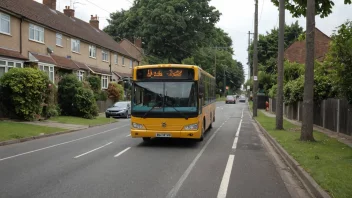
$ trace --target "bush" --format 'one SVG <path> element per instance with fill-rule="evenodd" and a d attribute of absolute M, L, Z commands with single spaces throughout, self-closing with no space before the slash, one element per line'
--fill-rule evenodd
<path fill-rule="evenodd" d="M 78 116 L 86 118 L 91 119 L 97 116 L 98 116 L 98 109 L 93 93 L 93 91 L 89 89 L 81 87 L 80 87 L 76 89 L 76 93 L 73 98 L 73 103 L 75 107 L 76 111 L 75 116 Z"/>
<path fill-rule="evenodd" d="M 45 95 L 47 91 L 49 81 L 47 75 L 43 72 L 37 69 L 29 68 L 25 68 L 21 69 L 17 68 L 13 68 L 0 79 L 0 95 L 2 106 L 8 116 L 11 117 L 27 120 L 34 120 L 38 118 L 42 113 L 43 105 L 42 105 L 45 101 Z"/>
<path fill-rule="evenodd" d="M 73 99 L 76 93 L 77 93 L 77 89 L 82 87 L 83 86 L 81 82 L 77 79 L 77 76 L 73 74 L 68 74 L 70 75 L 65 75 L 59 83 L 58 92 L 58 102 L 61 109 L 63 115 L 73 115 L 75 114 L 77 110 L 73 103 Z"/>
<path fill-rule="evenodd" d="M 116 83 L 116 82 L 113 82 L 109 83 L 107 91 L 108 93 L 108 98 L 112 99 L 115 103 L 116 102 L 120 100 L 123 100 L 124 95 L 124 91 L 123 87 L 119 84 Z"/>
<path fill-rule="evenodd" d="M 301 76 L 295 80 L 290 81 L 285 84 L 284 89 L 284 100 L 285 104 L 292 104 L 303 100 L 304 84 L 304 77 L 303 75 Z"/>
<path fill-rule="evenodd" d="M 277 90 L 277 84 L 276 84 L 274 85 L 273 85 L 269 91 L 268 95 L 269 95 L 270 98 L 276 98 Z"/>
<path fill-rule="evenodd" d="M 94 92 L 95 93 L 99 92 L 101 89 L 101 79 L 97 76 L 89 76 L 87 79 L 87 80 L 89 83 L 91 87 L 91 88 Z"/>
<path fill-rule="evenodd" d="M 44 103 L 43 106 L 42 117 L 47 118 L 58 116 L 60 114 L 60 110 L 57 104 L 57 89 L 55 85 L 50 82 L 48 82 L 49 85 L 47 90 L 46 90 Z"/>

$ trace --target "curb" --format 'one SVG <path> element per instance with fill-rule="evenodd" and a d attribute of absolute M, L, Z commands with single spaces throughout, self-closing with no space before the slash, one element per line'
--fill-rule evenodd
<path fill-rule="evenodd" d="M 13 144 L 24 142 L 32 140 L 39 139 L 47 137 L 60 135 L 74 132 L 81 130 L 84 130 L 82 129 L 73 129 L 75 130 L 70 130 L 58 132 L 55 133 L 42 135 L 29 137 L 25 138 L 18 139 L 5 141 L 0 142 L 0 146 L 4 146 L 8 145 Z"/>
<path fill-rule="evenodd" d="M 260 124 L 257 120 L 253 118 L 253 115 L 252 118 L 258 126 L 261 131 L 268 140 L 273 147 L 279 154 L 284 160 L 294 173 L 299 179 L 312 197 L 321 198 L 331 198 L 331 196 L 319 186 L 316 182 L 301 166 L 293 157 L 289 155 L 275 139 L 271 137 L 271 136 Z"/>

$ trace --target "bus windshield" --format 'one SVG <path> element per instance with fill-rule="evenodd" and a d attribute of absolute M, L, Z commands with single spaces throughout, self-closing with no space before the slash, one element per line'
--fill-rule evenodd
<path fill-rule="evenodd" d="M 165 82 L 136 82 L 134 85 L 134 93 L 132 111 L 135 112 L 145 112 L 149 111 L 154 112 L 162 112 L 166 113 L 177 112 L 193 112 L 191 113 L 197 112 L 197 91 L 195 82 L 172 82 L 169 81 Z"/>

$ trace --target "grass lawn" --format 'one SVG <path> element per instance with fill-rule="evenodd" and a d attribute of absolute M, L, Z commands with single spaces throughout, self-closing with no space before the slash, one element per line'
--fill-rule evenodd
<path fill-rule="evenodd" d="M 48 134 L 49 134 L 61 131 L 65 131 L 65 129 L 56 128 L 50 127 L 33 125 L 29 124 L 20 123 L 16 122 L 0 121 L 0 141 L 4 141 L 8 140 L 24 138 L 28 137 L 37 136 L 41 134 L 41 133 Z"/>
<path fill-rule="evenodd" d="M 216 101 L 226 101 L 226 97 L 219 97 L 221 98 L 217 98 Z"/>
<path fill-rule="evenodd" d="M 96 125 L 112 123 L 113 122 L 117 122 L 117 120 L 113 118 L 108 118 L 102 117 L 100 116 L 94 119 L 87 119 L 78 117 L 68 116 L 60 116 L 56 117 L 50 118 L 51 121 L 55 121 L 61 123 L 69 124 L 86 125 L 92 126 Z"/>
<path fill-rule="evenodd" d="M 331 138 L 320 132 L 314 132 L 314 137 L 317 142 L 303 142 L 299 141 L 300 133 L 300 127 L 293 124 L 285 120 L 284 121 L 284 126 L 285 130 L 275 130 L 275 118 L 268 117 L 259 110 L 256 118 L 259 122 L 280 145 L 311 175 L 318 184 L 330 194 L 333 198 L 343 198 L 352 197 L 352 148 L 340 142 L 333 138 Z"/>

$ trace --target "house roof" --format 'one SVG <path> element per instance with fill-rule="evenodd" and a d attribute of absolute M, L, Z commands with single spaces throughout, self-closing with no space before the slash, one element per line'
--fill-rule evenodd
<path fill-rule="evenodd" d="M 296 62 L 301 64 L 305 64 L 306 56 L 306 42 L 305 40 L 303 41 L 297 41 L 292 44 L 286 49 L 284 54 L 285 58 L 291 62 Z M 323 61 L 325 57 L 325 56 L 328 52 L 331 39 L 330 37 L 325 34 L 317 28 L 315 30 L 315 58 L 319 61 Z"/>
<path fill-rule="evenodd" d="M 0 48 L 0 56 L 2 56 L 6 57 L 19 59 L 23 60 L 27 60 L 27 58 L 26 58 L 20 54 L 20 52 L 8 49 L 2 48 Z"/>
<path fill-rule="evenodd" d="M 132 74 L 128 73 L 124 73 L 113 71 L 114 74 L 123 78 L 124 77 L 132 77 Z"/>
<path fill-rule="evenodd" d="M 37 54 L 33 52 L 30 52 L 39 62 L 52 64 L 55 65 L 56 65 L 56 63 L 54 59 L 50 56 L 47 55 Z"/>
<path fill-rule="evenodd" d="M 102 31 L 93 27 L 88 23 L 74 17 L 69 17 L 62 13 L 58 11 L 50 9 L 48 6 L 44 5 L 32 0 L 0 0 L 0 7 L 4 10 L 21 16 L 28 20 L 33 21 L 41 25 L 49 27 L 55 30 L 69 35 L 73 37 L 85 40 L 85 41 L 121 54 L 127 57 L 134 59 L 131 55 L 114 40 L 109 35 Z"/>
<path fill-rule="evenodd" d="M 138 47 L 133 43 L 129 40 L 125 38 L 123 39 L 118 43 L 121 44 L 122 42 L 126 42 L 130 45 L 136 49 L 137 49 L 137 50 L 140 54 L 140 56 L 137 56 L 131 53 L 130 53 L 132 57 L 139 61 L 143 60 L 142 59 L 142 56 L 144 52 L 144 51 L 143 49 Z M 127 52 L 129 51 L 125 49 Z"/>
<path fill-rule="evenodd" d="M 57 66 L 64 69 L 75 70 L 79 70 L 79 67 L 70 59 L 63 57 L 52 54 L 51 53 L 51 57 L 55 60 Z"/>
<path fill-rule="evenodd" d="M 110 75 L 111 75 L 110 71 L 103 69 L 95 67 L 91 65 L 87 65 L 91 70 L 93 73 L 101 74 Z"/>

